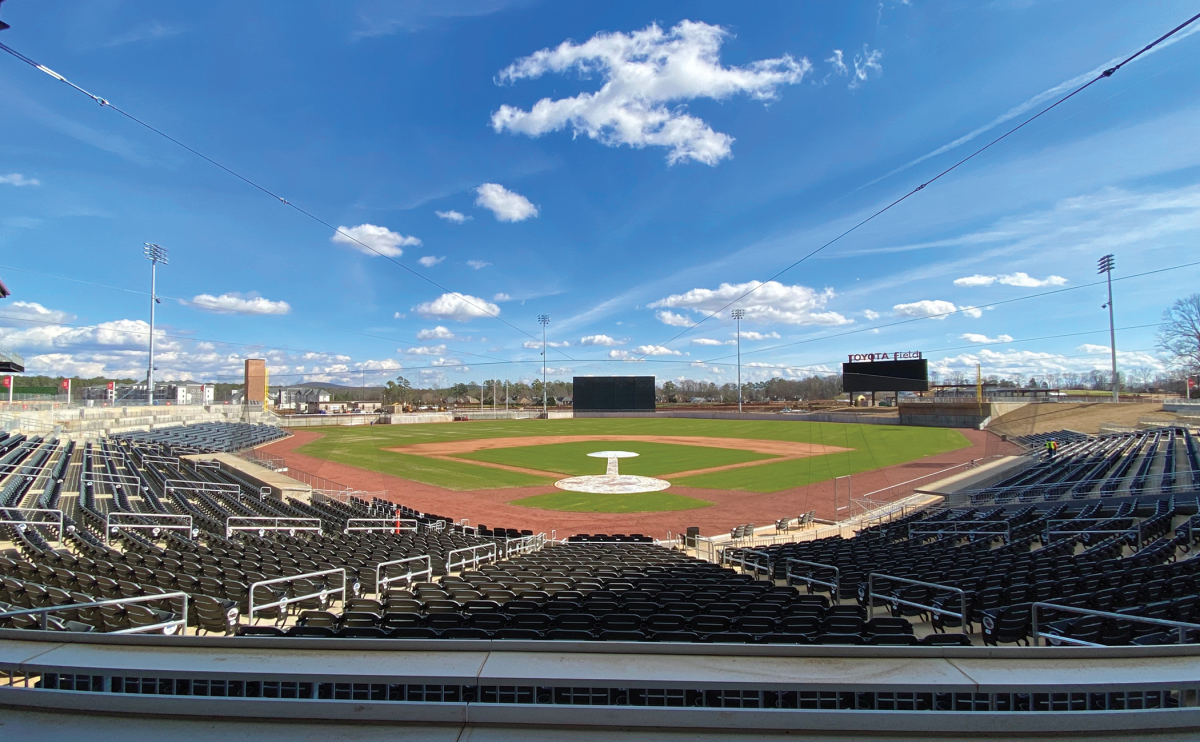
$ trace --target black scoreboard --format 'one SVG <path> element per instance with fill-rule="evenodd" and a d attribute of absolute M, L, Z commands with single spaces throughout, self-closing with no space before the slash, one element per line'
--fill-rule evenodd
<path fill-rule="evenodd" d="M 578 411 L 655 411 L 655 376 L 609 376 L 593 377 L 573 377 L 573 408 Z"/>
<path fill-rule="evenodd" d="M 861 362 L 848 362 L 842 364 L 843 390 L 851 393 L 885 391 L 891 392 L 908 391 L 929 391 L 927 360 L 922 358 L 906 360 L 880 360 Z"/>

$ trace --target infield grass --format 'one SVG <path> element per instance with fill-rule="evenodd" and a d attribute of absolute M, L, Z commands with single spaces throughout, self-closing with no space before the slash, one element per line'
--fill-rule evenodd
<path fill-rule="evenodd" d="M 390 447 L 455 440 L 564 435 L 634 435 L 695 436 L 793 441 L 844 447 L 853 451 L 772 463 L 682 478 L 673 481 L 684 486 L 760 492 L 771 492 L 892 465 L 969 446 L 969 441 L 954 429 L 791 421 L 754 421 L 620 418 L 612 419 L 523 420 L 382 426 L 350 426 L 309 429 L 324 436 L 296 450 L 303 454 L 451 489 L 466 490 L 551 484 L 550 478 L 480 466 L 463 459 L 461 463 L 382 450 Z M 570 472 L 592 460 L 579 461 L 579 450 L 565 445 L 526 447 L 533 451 L 554 449 L 563 459 L 540 461 L 530 468 Z M 638 450 L 640 442 L 599 441 L 585 446 L 591 450 Z M 713 457 L 749 453 L 727 449 L 671 446 L 675 448 L 696 448 L 702 456 Z"/>
<path fill-rule="evenodd" d="M 620 459 L 619 471 L 624 474 L 655 477 L 664 474 L 776 458 L 772 455 L 742 450 L 636 441 L 622 442 L 585 441 L 546 445 L 484 450 L 454 456 L 462 459 L 483 461 L 539 470 L 557 472 L 571 476 L 600 475 L 606 473 L 607 459 L 588 457 L 591 452 L 616 449 L 640 454 L 635 458 Z"/>
<path fill-rule="evenodd" d="M 559 491 L 552 493 L 513 500 L 509 504 L 539 509 L 576 512 L 619 513 L 654 512 L 697 509 L 712 506 L 712 502 L 660 492 L 620 495 L 583 493 Z"/>

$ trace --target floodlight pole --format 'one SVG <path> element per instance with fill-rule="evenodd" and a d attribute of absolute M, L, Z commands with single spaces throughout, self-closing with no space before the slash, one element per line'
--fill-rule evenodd
<path fill-rule="evenodd" d="M 732 309 L 731 316 L 737 321 L 737 376 L 738 398 L 738 411 L 742 414 L 742 395 L 741 372 L 740 347 L 740 322 L 745 313 L 743 309 Z"/>
<path fill-rule="evenodd" d="M 547 346 L 546 339 L 546 326 L 550 320 L 549 315 L 538 315 L 538 322 L 543 326 L 543 349 L 542 353 L 543 359 L 543 410 L 545 418 L 548 420 L 548 412 L 546 378 L 546 350 Z"/>
<path fill-rule="evenodd" d="M 165 265 L 169 264 L 167 253 L 167 249 L 153 243 L 144 243 L 143 251 L 146 258 L 152 262 L 151 281 L 150 318 L 149 359 L 147 381 L 147 399 L 149 407 L 154 405 L 154 346 L 155 306 L 158 301 L 156 295 L 156 267 L 159 262 Z"/>
<path fill-rule="evenodd" d="M 1115 341 L 1115 330 L 1111 272 L 1116 265 L 1113 254 L 1107 254 L 1100 259 L 1098 265 L 1098 273 L 1105 274 L 1107 279 L 1108 300 L 1106 306 L 1108 310 L 1110 323 L 1110 339 L 1112 378 L 1112 399 L 1114 403 L 1119 402 L 1119 382 Z"/>

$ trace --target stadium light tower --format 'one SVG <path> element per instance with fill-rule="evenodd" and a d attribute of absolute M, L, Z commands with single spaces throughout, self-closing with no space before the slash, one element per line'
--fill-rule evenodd
<path fill-rule="evenodd" d="M 1108 302 L 1101 308 L 1108 308 L 1110 324 L 1110 335 L 1112 378 L 1112 402 L 1119 402 L 1119 383 L 1115 342 L 1115 331 L 1111 273 L 1115 265 L 1115 259 L 1111 253 L 1102 257 L 1098 263 L 1098 273 L 1107 275 Z"/>
<path fill-rule="evenodd" d="M 150 325 L 149 357 L 147 381 L 148 385 L 147 398 L 149 407 L 154 405 L 154 330 L 155 322 L 155 306 L 159 301 L 156 295 L 156 268 L 158 264 L 168 265 L 168 250 L 154 243 L 144 243 L 143 251 L 146 258 L 152 262 L 151 283 Z"/>
<path fill-rule="evenodd" d="M 742 413 L 742 395 L 740 349 L 740 321 L 745 315 L 744 309 L 738 309 L 731 310 L 731 316 L 737 321 L 737 372 L 738 400 L 738 412 Z"/>
<path fill-rule="evenodd" d="M 538 322 L 543 326 L 543 349 L 542 353 L 543 359 L 543 412 L 547 420 L 548 418 L 547 392 L 546 383 L 546 327 L 550 320 L 550 315 L 538 315 Z"/>

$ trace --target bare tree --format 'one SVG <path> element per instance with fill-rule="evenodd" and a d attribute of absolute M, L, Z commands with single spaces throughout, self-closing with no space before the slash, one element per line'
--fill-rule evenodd
<path fill-rule="evenodd" d="M 1157 347 L 1170 357 L 1171 363 L 1189 373 L 1200 372 L 1200 294 L 1193 294 L 1176 301 L 1169 310 L 1164 311 L 1162 324 L 1157 335 Z"/>

